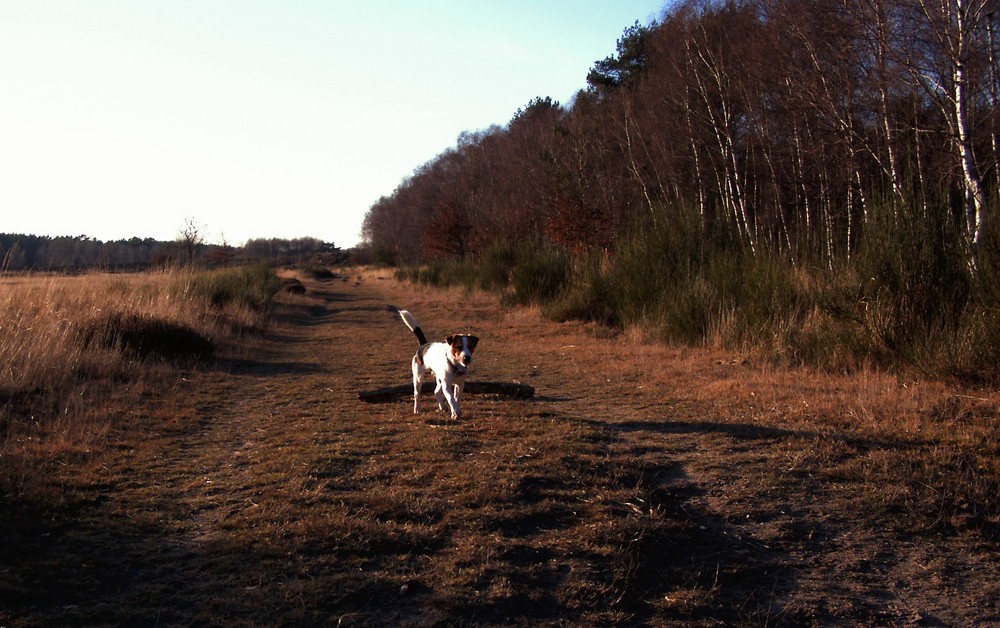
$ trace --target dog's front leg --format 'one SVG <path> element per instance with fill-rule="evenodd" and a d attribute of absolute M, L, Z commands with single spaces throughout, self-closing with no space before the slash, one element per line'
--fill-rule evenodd
<path fill-rule="evenodd" d="M 458 400 L 455 396 L 453 392 L 446 390 L 444 395 L 450 408 L 452 419 L 461 419 L 461 411 Z"/>
<path fill-rule="evenodd" d="M 437 401 L 439 411 L 445 411 L 446 407 L 446 398 L 444 393 L 445 385 L 442 380 L 438 379 L 436 385 L 434 393 Z"/>
<path fill-rule="evenodd" d="M 456 394 L 458 386 L 452 378 L 446 378 L 442 381 L 439 381 L 439 388 L 444 399 L 447 403 L 452 419 L 456 419 L 461 418 L 461 412 L 458 398 Z M 439 405 L 443 411 L 445 408 L 439 397 Z"/>
<path fill-rule="evenodd" d="M 454 398 L 457 406 L 459 405 L 464 392 L 465 377 L 464 375 L 456 378 L 455 383 L 453 388 L 454 392 Z"/>

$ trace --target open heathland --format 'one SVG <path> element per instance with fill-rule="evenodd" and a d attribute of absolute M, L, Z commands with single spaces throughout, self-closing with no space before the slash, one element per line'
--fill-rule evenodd
<path fill-rule="evenodd" d="M 23 430 L 9 420 L 0 468 L 0 625 L 407 625 L 448 624 L 861 625 L 982 625 L 1000 623 L 999 393 L 864 371 L 848 376 L 754 365 L 718 350 L 669 347 L 592 324 L 548 322 L 536 308 L 506 308 L 486 294 L 416 287 L 393 280 L 390 273 L 347 271 L 334 278 L 299 277 L 306 294 L 284 294 L 266 330 L 254 329 L 241 350 L 224 344 L 191 360 L 143 359 L 154 375 L 133 380 L 124 372 L 120 386 L 74 402 L 75 413 L 101 429 L 77 447 L 66 430 Z M 461 332 L 480 336 L 471 379 L 532 385 L 534 398 L 469 395 L 459 421 L 431 409 L 414 416 L 410 398 L 364 404 L 357 392 L 407 384 L 415 341 L 393 308 L 412 310 L 431 339 Z M 99 339 L 112 324 L 101 318 L 91 350 L 112 351 Z"/>

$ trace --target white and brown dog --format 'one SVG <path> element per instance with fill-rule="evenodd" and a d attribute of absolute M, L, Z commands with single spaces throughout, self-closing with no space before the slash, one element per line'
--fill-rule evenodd
<path fill-rule="evenodd" d="M 461 417 L 460 402 L 465 383 L 465 379 L 472 359 L 472 355 L 479 341 L 478 337 L 469 335 L 449 335 L 444 342 L 428 342 L 418 323 L 411 313 L 405 310 L 398 311 L 407 327 L 414 333 L 420 345 L 412 360 L 412 366 L 414 393 L 414 413 L 420 413 L 420 395 L 423 379 L 428 370 L 433 372 L 437 382 L 434 392 L 440 410 L 444 412 L 446 402 L 453 420 Z"/>

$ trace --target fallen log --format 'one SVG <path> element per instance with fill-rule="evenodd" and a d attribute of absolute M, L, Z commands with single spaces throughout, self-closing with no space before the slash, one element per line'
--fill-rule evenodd
<path fill-rule="evenodd" d="M 535 391 L 533 387 L 525 384 L 506 382 L 486 382 L 470 381 L 465 384 L 464 393 L 471 394 L 492 394 L 518 398 L 529 398 L 533 396 Z M 393 401 L 414 394 L 412 385 L 385 387 L 370 391 L 361 391 L 357 394 L 360 400 L 370 403 Z M 423 382 L 421 390 L 421 394 L 432 394 L 435 387 L 435 382 Z"/>

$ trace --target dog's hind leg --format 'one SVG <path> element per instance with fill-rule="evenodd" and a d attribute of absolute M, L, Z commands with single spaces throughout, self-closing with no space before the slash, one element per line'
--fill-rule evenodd
<path fill-rule="evenodd" d="M 414 359 L 412 366 L 413 377 L 414 397 L 414 414 L 420 414 L 420 395 L 424 371 L 424 367 Z"/>

